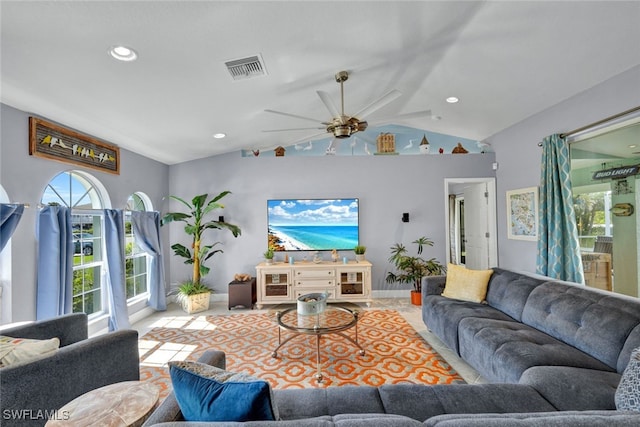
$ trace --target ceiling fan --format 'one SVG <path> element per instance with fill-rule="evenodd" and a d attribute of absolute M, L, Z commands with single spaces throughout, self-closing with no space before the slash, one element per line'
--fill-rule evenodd
<path fill-rule="evenodd" d="M 321 91 L 316 92 L 333 117 L 330 121 L 323 121 L 299 115 L 267 109 L 264 111 L 267 112 L 314 122 L 323 126 L 321 127 L 266 130 L 262 132 L 275 132 L 314 129 L 323 129 L 323 132 L 303 138 L 298 141 L 294 141 L 294 143 L 306 140 L 328 133 L 337 139 L 343 139 L 348 138 L 356 133 L 365 131 L 369 125 L 365 118 L 376 111 L 390 103 L 402 95 L 400 91 L 394 89 L 384 95 L 352 115 L 345 114 L 344 109 L 344 82 L 348 80 L 350 74 L 346 71 L 340 71 L 334 75 L 336 82 L 340 84 L 341 104 L 340 110 L 336 107 L 327 92 Z M 431 115 L 430 109 L 423 111 L 400 115 L 395 118 L 407 118 Z"/>

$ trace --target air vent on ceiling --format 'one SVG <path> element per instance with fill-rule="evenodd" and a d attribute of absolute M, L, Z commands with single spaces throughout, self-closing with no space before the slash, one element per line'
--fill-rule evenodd
<path fill-rule="evenodd" d="M 239 80 L 266 75 L 266 71 L 264 64 L 260 55 L 256 55 L 250 57 L 233 60 L 225 62 L 228 70 L 234 80 Z"/>

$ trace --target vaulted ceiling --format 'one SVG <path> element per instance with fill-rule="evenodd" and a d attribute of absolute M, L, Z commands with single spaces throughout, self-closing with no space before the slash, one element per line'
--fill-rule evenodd
<path fill-rule="evenodd" d="M 349 80 L 344 83 L 346 113 L 351 115 L 394 88 L 403 95 L 365 118 L 372 122 L 385 121 L 479 141 L 622 72 L 640 64 L 640 2 L 634 1 L 465 1 L 279 1 L 1 1 L 1 101 L 168 164 L 244 149 L 266 149 L 307 139 L 318 130 L 263 132 L 268 129 L 314 127 L 309 121 L 263 111 L 269 109 L 330 122 L 332 116 L 315 91 L 326 91 L 340 109 L 340 87 L 333 76 L 340 70 L 350 71 Z M 263 76 L 233 80 L 224 62 L 256 55 L 261 57 L 267 74 Z M 121 44 L 137 50 L 138 60 L 120 63 L 107 54 L 108 47 Z M 399 115 L 431 109 L 431 115 L 387 120 Z M 452 95 L 461 99 L 454 105 L 444 100 Z M 227 138 L 213 139 L 213 133 L 224 132 Z"/>

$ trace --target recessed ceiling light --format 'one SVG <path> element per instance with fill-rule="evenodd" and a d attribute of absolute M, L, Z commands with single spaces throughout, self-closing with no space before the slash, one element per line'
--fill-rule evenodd
<path fill-rule="evenodd" d="M 137 55 L 136 51 L 128 47 L 119 45 L 121 46 L 113 46 L 109 48 L 109 54 L 114 58 L 121 61 L 133 61 L 137 59 Z"/>
<path fill-rule="evenodd" d="M 446 102 L 451 103 L 455 103 L 459 102 L 459 98 L 455 97 L 456 96 L 452 96 L 447 98 L 446 97 Z"/>
<path fill-rule="evenodd" d="M 226 137 L 226 134 L 224 133 L 215 133 L 213 136 L 213 138 L 220 139 Z"/>
<path fill-rule="evenodd" d="M 630 144 L 632 145 L 627 146 L 632 149 L 637 147 L 637 145 L 635 144 Z"/>

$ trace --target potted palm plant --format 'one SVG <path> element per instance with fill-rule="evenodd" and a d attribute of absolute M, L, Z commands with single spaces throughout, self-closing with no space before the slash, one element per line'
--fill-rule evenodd
<path fill-rule="evenodd" d="M 434 258 L 426 259 L 420 257 L 425 246 L 433 246 L 433 241 L 425 237 L 420 237 L 411 243 L 417 244 L 417 256 L 410 256 L 406 247 L 401 243 L 396 243 L 391 248 L 391 255 L 389 260 L 394 266 L 397 271 L 391 271 L 387 273 L 386 282 L 391 283 L 412 284 L 413 288 L 411 292 L 411 302 L 415 305 L 421 305 L 421 300 L 422 278 L 426 276 L 435 275 L 440 275 L 445 273 L 445 267 Z"/>
<path fill-rule="evenodd" d="M 171 245 L 175 255 L 185 258 L 184 263 L 193 265 L 192 276 L 190 280 L 182 282 L 178 288 L 178 300 L 186 312 L 191 313 L 208 309 L 211 290 L 200 279 L 211 271 L 204 263 L 217 253 L 222 253 L 223 249 L 214 249 L 220 242 L 206 245 L 202 243 L 204 233 L 208 230 L 225 229 L 231 232 L 235 238 L 242 233 L 238 226 L 222 221 L 206 220 L 207 215 L 216 210 L 223 209 L 224 205 L 218 202 L 231 191 L 224 191 L 208 201 L 208 194 L 196 195 L 190 203 L 176 196 L 169 196 L 187 207 L 188 212 L 170 212 L 164 215 L 161 221 L 162 226 L 175 221 L 185 222 L 184 232 L 192 238 L 191 249 L 179 243 Z"/>

